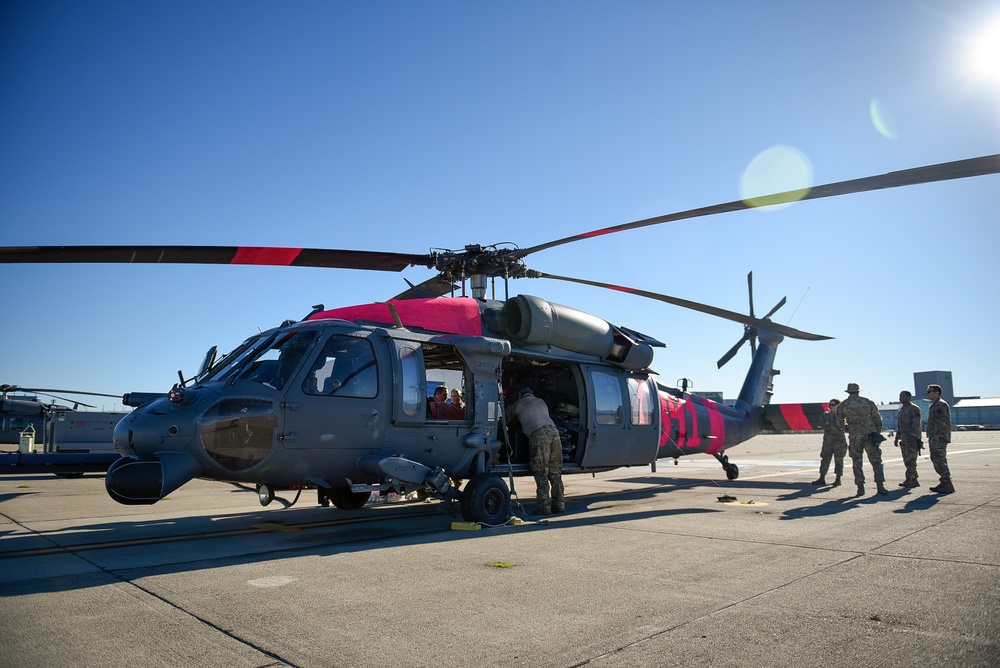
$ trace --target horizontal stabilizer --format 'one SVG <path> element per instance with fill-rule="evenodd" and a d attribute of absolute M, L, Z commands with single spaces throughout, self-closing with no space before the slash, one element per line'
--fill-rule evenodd
<path fill-rule="evenodd" d="M 819 422 L 821 416 L 829 410 L 829 404 L 824 403 L 804 403 L 770 404 L 764 406 L 765 431 L 783 432 L 788 431 L 811 431 L 820 429 Z"/>

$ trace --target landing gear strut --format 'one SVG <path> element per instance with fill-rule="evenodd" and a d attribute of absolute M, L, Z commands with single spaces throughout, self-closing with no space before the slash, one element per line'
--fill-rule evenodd
<path fill-rule="evenodd" d="M 738 478 L 739 474 L 739 470 L 738 466 L 729 462 L 728 457 L 721 451 L 713 455 L 720 463 L 722 465 L 728 480 L 734 480 Z"/>

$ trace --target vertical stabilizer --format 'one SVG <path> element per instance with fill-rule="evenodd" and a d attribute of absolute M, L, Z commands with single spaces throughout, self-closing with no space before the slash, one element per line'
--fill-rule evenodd
<path fill-rule="evenodd" d="M 758 346 L 739 396 L 734 406 L 737 410 L 748 411 L 769 403 L 772 392 L 772 379 L 778 372 L 774 370 L 773 366 L 778 345 L 783 341 L 784 336 L 763 330 L 758 330 Z"/>

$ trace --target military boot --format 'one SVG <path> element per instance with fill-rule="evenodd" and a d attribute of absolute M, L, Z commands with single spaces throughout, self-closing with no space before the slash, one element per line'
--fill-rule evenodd
<path fill-rule="evenodd" d="M 832 487 L 836 487 L 841 485 L 841 475 L 837 475 L 833 483 L 832 482 Z"/>
<path fill-rule="evenodd" d="M 824 476 L 820 476 L 817 480 L 813 481 L 811 484 L 815 485 L 824 486 L 826 485 L 825 477 Z"/>
<path fill-rule="evenodd" d="M 885 487 L 883 483 L 884 482 L 877 482 L 877 493 L 880 495 L 887 495 L 888 491 Z"/>
<path fill-rule="evenodd" d="M 955 492 L 952 482 L 949 480 L 942 480 L 940 484 L 937 486 L 930 488 L 930 491 L 940 494 L 950 494 Z"/>
<path fill-rule="evenodd" d="M 857 484 L 857 489 L 856 496 L 863 496 L 865 493 L 865 489 L 864 484 L 860 483 Z"/>

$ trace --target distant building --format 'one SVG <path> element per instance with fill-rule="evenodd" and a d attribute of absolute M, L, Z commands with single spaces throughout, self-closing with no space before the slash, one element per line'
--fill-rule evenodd
<path fill-rule="evenodd" d="M 990 398 L 962 398 L 950 406 L 953 427 L 960 428 L 975 428 L 1000 429 L 1000 396 Z M 883 421 L 883 430 L 896 430 L 898 422 L 899 403 L 883 404 L 878 407 Z M 918 399 L 914 398 L 913 403 L 921 409 L 922 419 L 922 426 L 926 427 L 927 418 L 930 401 L 924 398 Z"/>
<path fill-rule="evenodd" d="M 956 401 L 951 371 L 924 371 L 924 372 L 914 372 L 914 390 L 913 397 L 918 398 L 922 398 L 926 396 L 926 390 L 928 385 L 933 384 L 939 384 L 942 388 L 941 398 L 948 402 L 949 405 L 954 406 Z"/>

